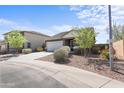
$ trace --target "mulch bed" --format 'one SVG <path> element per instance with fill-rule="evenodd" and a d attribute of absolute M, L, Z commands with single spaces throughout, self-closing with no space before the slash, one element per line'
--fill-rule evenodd
<path fill-rule="evenodd" d="M 97 57 L 87 57 L 87 58 L 77 55 L 72 55 L 69 57 L 69 61 L 68 62 L 64 62 L 64 65 L 72 66 L 75 67 L 85 70 L 100 74 L 101 75 L 109 77 L 113 79 L 119 80 L 124 82 L 124 75 L 120 73 L 113 71 L 110 70 L 109 65 L 107 62 L 108 61 L 104 61 Z M 53 62 L 55 62 L 53 55 L 48 55 L 48 56 L 37 59 L 38 60 Z"/>

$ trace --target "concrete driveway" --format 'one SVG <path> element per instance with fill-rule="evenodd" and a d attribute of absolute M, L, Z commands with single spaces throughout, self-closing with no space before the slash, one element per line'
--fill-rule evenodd
<path fill-rule="evenodd" d="M 49 62 L 44 62 L 36 60 L 33 60 L 37 58 L 45 55 L 45 56 L 50 54 L 52 53 L 41 52 L 43 53 L 34 53 L 22 56 L 15 58 L 13 58 L 7 61 L 3 62 L 0 63 L 0 87 L 13 87 L 22 88 L 20 87 L 27 88 L 25 87 L 32 88 L 30 87 L 37 88 L 43 87 L 48 88 L 50 87 L 55 88 L 63 88 L 67 87 L 72 88 L 109 88 L 119 87 L 117 88 L 124 87 L 124 83 L 123 83 L 119 81 L 115 80 L 90 72 L 76 68 L 63 65 L 56 64 Z"/>

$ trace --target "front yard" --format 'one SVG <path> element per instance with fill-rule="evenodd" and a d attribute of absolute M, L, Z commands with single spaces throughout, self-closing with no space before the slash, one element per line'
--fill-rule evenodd
<path fill-rule="evenodd" d="M 63 65 L 71 66 L 81 69 L 89 71 L 100 74 L 101 75 L 109 77 L 113 79 L 119 80 L 124 82 L 124 75 L 117 72 L 113 71 L 110 70 L 109 65 L 107 61 L 104 61 L 97 57 L 86 57 L 86 58 L 82 56 L 76 55 L 72 55 L 68 58 L 70 59 L 66 62 L 63 62 Z M 38 60 L 49 62 L 53 62 L 56 63 L 54 59 L 54 56 L 53 55 L 50 55 L 37 59 Z"/>

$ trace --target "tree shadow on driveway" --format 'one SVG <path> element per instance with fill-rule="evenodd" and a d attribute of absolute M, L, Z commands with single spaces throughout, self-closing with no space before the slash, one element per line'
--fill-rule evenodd
<path fill-rule="evenodd" d="M 3 55 L 0 55 L 0 61 L 5 61 L 13 57 L 18 57 L 20 55 L 18 54 L 7 54 Z"/>

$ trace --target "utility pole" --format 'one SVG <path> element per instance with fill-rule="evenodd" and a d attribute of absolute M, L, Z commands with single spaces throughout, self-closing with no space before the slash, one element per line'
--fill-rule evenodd
<path fill-rule="evenodd" d="M 112 29 L 111 16 L 111 5 L 108 5 L 108 9 L 109 17 L 109 60 L 110 68 L 112 71 L 113 65 L 113 54 L 112 51 L 113 53 L 112 48 Z"/>

